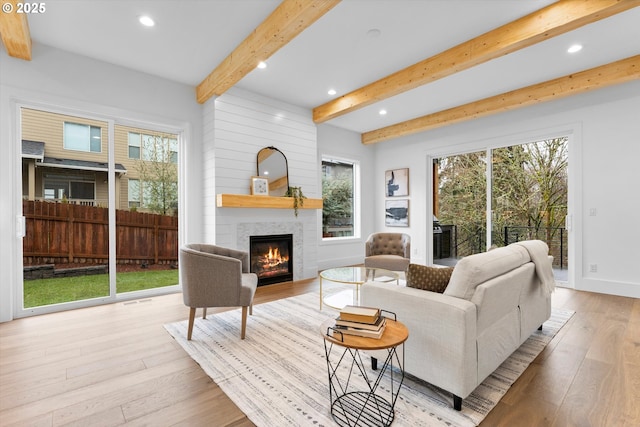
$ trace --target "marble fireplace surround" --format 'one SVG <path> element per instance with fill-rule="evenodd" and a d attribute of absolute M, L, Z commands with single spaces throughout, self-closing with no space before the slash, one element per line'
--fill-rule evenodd
<path fill-rule="evenodd" d="M 283 234 L 292 234 L 293 238 L 292 247 L 294 261 L 293 270 L 293 280 L 299 280 L 303 278 L 304 266 L 304 256 L 303 225 L 301 222 L 259 222 L 255 223 L 241 223 L 237 224 L 237 249 L 244 251 L 249 252 L 250 248 L 250 236 L 259 236 Z"/>

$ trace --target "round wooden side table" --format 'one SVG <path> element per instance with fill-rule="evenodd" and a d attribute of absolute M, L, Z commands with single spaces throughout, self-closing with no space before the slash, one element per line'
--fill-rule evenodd
<path fill-rule="evenodd" d="M 320 331 L 324 341 L 329 387 L 329 396 L 332 416 L 339 426 L 390 426 L 395 416 L 394 408 L 404 377 L 404 350 L 401 358 L 397 351 L 398 346 L 403 346 L 408 337 L 408 329 L 401 322 L 387 318 L 384 332 L 380 339 L 355 336 L 334 332 L 335 321 L 331 318 L 321 324 Z M 366 367 L 361 352 L 386 350 L 386 357 L 376 376 Z"/>

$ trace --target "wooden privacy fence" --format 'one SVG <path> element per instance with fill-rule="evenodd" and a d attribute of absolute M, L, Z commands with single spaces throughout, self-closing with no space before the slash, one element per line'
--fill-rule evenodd
<path fill-rule="evenodd" d="M 107 264 L 109 239 L 108 226 L 108 209 L 104 208 L 65 203 L 23 200 L 23 214 L 26 219 L 26 235 L 23 239 L 23 249 L 24 265 L 80 263 L 87 264 Z M 118 264 L 166 264 L 177 263 L 178 253 L 178 217 L 146 213 L 116 210 L 116 258 Z"/>

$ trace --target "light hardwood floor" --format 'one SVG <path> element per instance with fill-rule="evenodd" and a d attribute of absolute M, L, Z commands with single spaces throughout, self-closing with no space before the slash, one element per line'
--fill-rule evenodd
<path fill-rule="evenodd" d="M 249 426 L 253 425 L 167 333 L 162 324 L 186 319 L 189 310 L 182 304 L 181 293 L 147 299 L 33 317 L 0 324 L 0 425 L 51 426 L 67 425 L 88 426 L 144 425 L 153 426 Z M 640 300 L 636 299 L 581 292 L 560 288 L 554 293 L 553 306 L 576 311 L 574 316 L 519 379 L 480 426 L 640 426 Z M 255 304 L 318 290 L 317 279 L 258 288 Z"/>

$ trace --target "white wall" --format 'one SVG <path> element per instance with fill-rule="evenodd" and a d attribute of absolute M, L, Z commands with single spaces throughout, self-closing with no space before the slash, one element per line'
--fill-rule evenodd
<path fill-rule="evenodd" d="M 376 179 L 383 181 L 383 177 L 376 177 L 374 166 L 375 154 L 374 147 L 361 145 L 360 134 L 333 126 L 321 123 L 318 127 L 318 158 L 320 162 L 322 156 L 326 156 L 358 161 L 360 165 L 361 199 L 360 203 L 361 217 L 361 226 L 360 235 L 353 238 L 348 238 L 332 240 L 320 240 L 318 255 L 318 265 L 320 270 L 334 267 L 364 263 L 364 242 L 370 233 L 375 232 L 373 209 L 376 196 L 374 183 Z"/>
<path fill-rule="evenodd" d="M 257 175 L 257 155 L 260 149 L 272 145 L 284 153 L 288 162 L 289 186 L 299 186 L 307 198 L 321 198 L 318 182 L 319 161 L 317 155 L 317 142 L 316 127 L 312 120 L 311 111 L 284 103 L 234 87 L 218 98 L 209 100 L 205 106 L 205 180 L 206 184 L 204 241 L 248 251 L 247 229 L 255 230 L 255 234 L 273 234 L 285 232 L 294 234 L 294 280 L 317 276 L 319 221 L 320 210 L 303 209 L 295 216 L 291 209 L 215 208 L 215 195 L 224 193 L 235 194 L 249 194 L 250 177 Z"/>
<path fill-rule="evenodd" d="M 190 193 L 182 195 L 180 213 L 185 216 L 186 227 L 180 233 L 187 237 L 201 235 L 202 174 L 201 148 L 202 132 L 202 107 L 195 101 L 195 88 L 34 43 L 32 61 L 25 61 L 9 57 L 4 50 L 0 49 L 0 145 L 4 152 L 0 159 L 0 174 L 4 189 L 0 193 L 0 239 L 3 243 L 0 247 L 0 269 L 2 276 L 0 283 L 0 321 L 11 320 L 14 312 L 14 286 L 22 279 L 21 263 L 22 249 L 21 240 L 16 238 L 16 218 L 21 212 L 21 178 L 20 145 L 17 135 L 17 123 L 15 103 L 21 102 L 95 114 L 107 118 L 140 120 L 159 125 L 186 128 L 188 141 L 181 154 L 189 164 L 188 173 L 181 174 Z"/>
<path fill-rule="evenodd" d="M 384 230 L 384 171 L 390 169 L 410 167 L 410 228 L 402 229 L 412 236 L 412 262 L 425 262 L 429 256 L 430 245 L 427 240 L 430 221 L 427 157 L 481 148 L 510 141 L 516 143 L 564 132 L 572 134 L 572 162 L 574 213 L 574 284 L 577 289 L 640 297 L 639 226 L 640 199 L 638 195 L 640 146 L 637 141 L 640 134 L 640 81 L 626 84 L 370 146 L 362 146 L 358 134 L 324 124 L 316 128 L 311 119 L 311 112 L 237 89 L 202 106 L 195 102 L 194 88 L 41 45 L 34 44 L 32 61 L 28 62 L 9 57 L 0 49 L 0 157 L 0 174 L 4 188 L 0 193 L 0 253 L 0 322 L 13 318 L 14 286 L 21 278 L 21 240 L 16 238 L 16 218 L 20 213 L 20 146 L 17 136 L 16 101 L 92 113 L 110 118 L 127 118 L 187 128 L 189 141 L 182 154 L 189 168 L 180 176 L 189 191 L 182 196 L 180 210 L 185 226 L 181 233 L 186 241 L 206 240 L 231 245 L 237 244 L 237 232 L 229 231 L 234 223 L 252 221 L 283 221 L 289 224 L 302 223 L 305 237 L 305 261 L 303 277 L 312 277 L 318 269 L 363 262 L 363 240 L 370 232 Z M 321 242 L 319 211 L 304 210 L 297 219 L 288 211 L 276 210 L 246 211 L 215 207 L 215 194 L 219 192 L 248 194 L 248 178 L 255 173 L 255 156 L 260 147 L 273 145 L 283 150 L 289 159 L 291 185 L 301 186 L 308 197 L 321 197 L 319 170 L 320 155 L 324 154 L 359 160 L 362 168 L 362 238 L 337 243 Z M 598 273 L 588 273 L 588 264 L 598 264 Z M 588 216 L 590 208 L 597 209 L 597 216 Z"/>
<path fill-rule="evenodd" d="M 565 134 L 570 135 L 570 201 L 573 205 L 574 230 L 571 234 L 573 258 L 570 262 L 575 270 L 570 276 L 576 289 L 636 297 L 640 297 L 640 215 L 640 199 L 638 187 L 640 183 L 640 145 L 637 140 L 640 133 L 640 81 L 625 84 L 543 104 L 385 142 L 376 145 L 376 176 L 382 176 L 385 170 L 402 167 L 410 167 L 410 226 L 407 230 L 412 236 L 413 262 L 424 262 L 429 258 L 430 244 L 427 244 L 429 216 L 426 212 L 431 212 L 428 157 L 482 149 L 488 146 L 522 143 Z M 375 209 L 377 228 L 384 228 L 384 198 L 376 196 Z M 382 194 L 384 184 L 381 179 L 375 179 L 375 195 Z M 597 274 L 588 272 L 589 264 L 598 264 Z M 591 208 L 596 208 L 597 216 L 588 216 Z"/>

